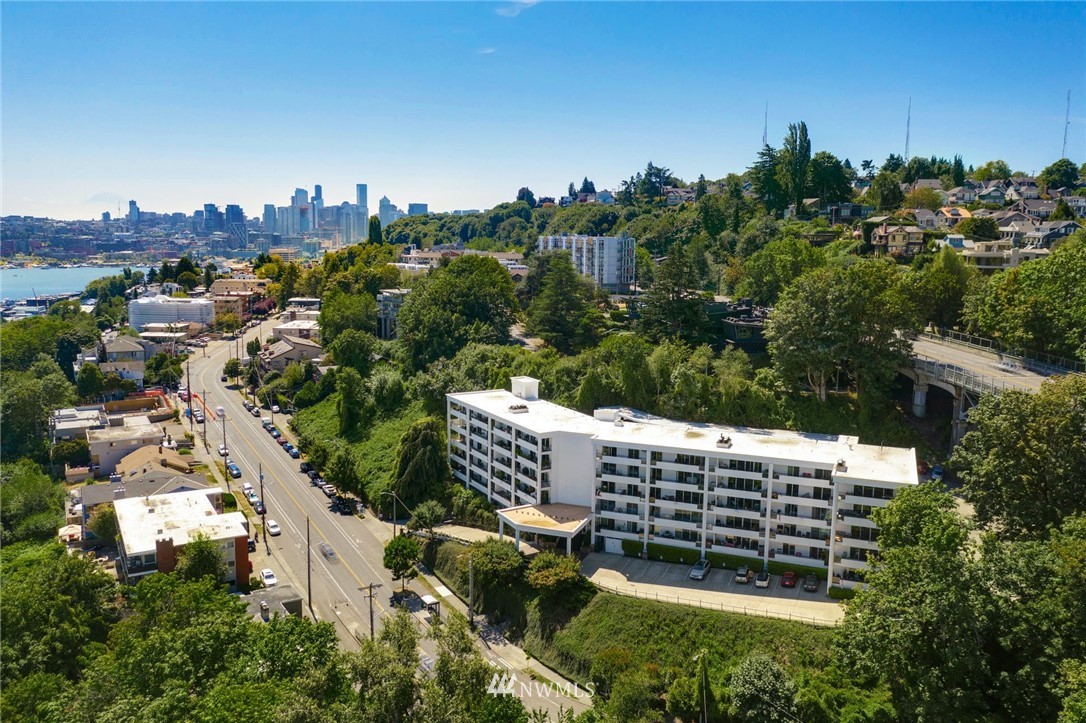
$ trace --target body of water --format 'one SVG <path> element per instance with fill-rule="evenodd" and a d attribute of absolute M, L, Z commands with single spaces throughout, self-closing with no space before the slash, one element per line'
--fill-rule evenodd
<path fill-rule="evenodd" d="M 74 268 L 8 268 L 0 269 L 0 298 L 8 298 L 18 300 L 37 295 L 82 292 L 89 282 L 102 277 L 122 274 L 122 267 L 78 267 Z"/>

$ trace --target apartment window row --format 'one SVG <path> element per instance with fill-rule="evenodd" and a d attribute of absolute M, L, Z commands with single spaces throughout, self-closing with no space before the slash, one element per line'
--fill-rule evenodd
<path fill-rule="evenodd" d="M 892 499 L 894 496 L 894 490 L 889 488 L 859 485 L 854 485 L 852 491 L 853 495 L 879 499 Z"/>

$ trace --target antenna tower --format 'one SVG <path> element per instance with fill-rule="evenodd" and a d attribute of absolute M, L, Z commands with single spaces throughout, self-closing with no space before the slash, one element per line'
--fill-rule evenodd
<path fill-rule="evenodd" d="M 765 110 L 763 131 L 762 142 L 763 149 L 767 144 L 767 138 L 768 116 L 768 100 L 766 103 Z"/>
<path fill-rule="evenodd" d="M 904 156 L 904 162 L 907 164 L 909 160 L 910 152 L 910 143 L 911 121 L 911 98 L 910 96 L 908 105 L 907 120 L 906 136 Z"/>
<path fill-rule="evenodd" d="M 1064 129 L 1063 142 L 1061 154 L 1061 158 L 1067 158 L 1067 138 L 1070 121 L 1069 116 L 1070 110 L 1071 90 L 1069 89 L 1067 93 L 1067 98 Z"/>

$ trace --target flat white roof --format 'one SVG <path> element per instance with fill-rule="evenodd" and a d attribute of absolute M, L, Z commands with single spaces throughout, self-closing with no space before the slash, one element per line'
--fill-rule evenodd
<path fill-rule="evenodd" d="M 529 430 L 538 434 L 543 434 L 557 431 L 578 432 L 592 435 L 598 430 L 595 418 L 545 400 L 525 400 L 505 390 L 488 390 L 475 392 L 454 393 L 447 395 L 450 399 L 473 406 L 489 416 Z M 510 406 L 526 405 L 527 411 L 515 412 L 509 410 Z"/>
<path fill-rule="evenodd" d="M 163 434 L 162 427 L 151 424 L 146 416 L 140 416 L 125 419 L 125 425 L 110 426 L 99 429 L 88 429 L 87 434 L 88 443 L 157 437 L 161 438 Z"/>
<path fill-rule="evenodd" d="M 632 446 L 669 448 L 681 452 L 699 452 L 704 455 L 757 458 L 792 462 L 797 465 L 808 464 L 831 468 L 840 460 L 845 460 L 845 467 L 834 472 L 837 478 L 892 482 L 900 484 L 918 484 L 915 449 L 861 444 L 857 437 L 725 426 L 674 421 L 627 409 L 610 408 L 598 410 L 599 419 L 544 400 L 524 400 L 503 389 L 448 394 L 449 399 L 471 406 L 489 416 L 540 434 L 567 432 L 586 434 L 598 442 Z M 718 447 L 717 443 L 723 435 L 731 438 L 730 448 Z M 620 427 L 611 421 L 617 414 L 623 419 Z M 510 406 L 528 408 L 518 413 L 510 410 Z"/>
<path fill-rule="evenodd" d="M 156 540 L 171 538 L 175 547 L 185 545 L 199 533 L 213 540 L 224 540 L 248 535 L 244 513 L 236 512 L 221 515 L 217 514 L 208 495 L 223 492 L 218 488 L 114 500 L 114 506 L 126 554 L 144 554 L 156 551 Z"/>
<path fill-rule="evenodd" d="M 319 322 L 314 320 L 301 319 L 287 322 L 278 325 L 273 328 L 280 329 L 314 329 L 319 328 Z"/>

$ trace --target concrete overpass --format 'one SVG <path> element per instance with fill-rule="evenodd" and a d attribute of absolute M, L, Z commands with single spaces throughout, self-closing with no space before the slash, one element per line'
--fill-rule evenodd
<path fill-rule="evenodd" d="M 943 389 L 951 394 L 954 399 L 951 448 L 964 436 L 968 424 L 967 414 L 984 393 L 999 394 L 1008 389 L 1036 393 L 1045 380 L 1053 376 L 1084 371 L 1081 363 L 1052 357 L 1042 360 L 1013 355 L 998 350 L 992 341 L 953 332 L 929 329 L 917 335 L 913 342 L 913 367 L 899 370 L 912 380 L 914 385 L 912 411 L 916 417 L 925 417 L 927 412 L 927 393 L 932 386 Z"/>

